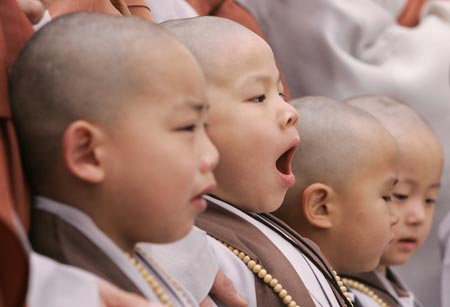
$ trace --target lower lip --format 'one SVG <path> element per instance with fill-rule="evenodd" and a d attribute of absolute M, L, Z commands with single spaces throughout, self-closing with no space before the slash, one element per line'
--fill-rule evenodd
<path fill-rule="evenodd" d="M 278 174 L 284 184 L 289 187 L 293 185 L 294 185 L 295 181 L 295 176 L 292 174 L 284 174 L 278 171 Z"/>
<path fill-rule="evenodd" d="M 207 206 L 207 204 L 206 200 L 202 197 L 197 197 L 191 200 L 191 205 L 199 211 L 201 212 L 202 211 L 206 210 Z"/>
<path fill-rule="evenodd" d="M 417 244 L 415 242 L 403 241 L 398 241 L 397 243 L 399 247 L 402 251 L 409 252 L 413 251 Z"/>

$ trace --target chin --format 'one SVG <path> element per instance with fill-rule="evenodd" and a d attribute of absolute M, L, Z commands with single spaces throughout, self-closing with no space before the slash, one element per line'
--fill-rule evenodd
<path fill-rule="evenodd" d="M 193 220 L 192 223 L 186 223 L 182 228 L 179 224 L 179 227 L 171 229 L 170 233 L 164 233 L 164 235 L 159 238 L 158 237 L 158 242 L 155 241 L 150 243 L 154 243 L 165 244 L 172 243 L 181 239 L 187 235 L 192 229 L 194 224 L 193 225 Z"/>

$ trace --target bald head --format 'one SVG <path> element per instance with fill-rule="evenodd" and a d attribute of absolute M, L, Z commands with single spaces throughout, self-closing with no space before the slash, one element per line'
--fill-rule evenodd
<path fill-rule="evenodd" d="M 389 97 L 381 96 L 359 96 L 347 100 L 345 103 L 361 109 L 369 113 L 378 119 L 395 138 L 400 145 L 404 140 L 407 141 L 414 137 L 417 132 L 424 133 L 437 138 L 431 128 L 421 116 L 413 109 L 404 103 Z"/>
<path fill-rule="evenodd" d="M 14 65 L 10 80 L 12 110 L 26 166 L 31 176 L 45 174 L 60 151 L 61 137 L 66 127 L 73 121 L 81 119 L 103 126 L 112 125 L 133 97 L 140 95 L 141 89 L 158 89 L 160 80 L 165 80 L 165 66 L 183 60 L 183 56 L 193 58 L 186 48 L 159 27 L 133 17 L 117 17 L 105 15 L 78 13 L 56 19 L 38 31 L 27 44 Z"/>
<path fill-rule="evenodd" d="M 235 22 L 228 19 L 210 16 L 203 16 L 191 18 L 168 21 L 160 24 L 171 33 L 192 52 L 200 64 L 205 74 L 208 81 L 213 82 L 218 80 L 232 61 L 241 62 L 243 58 L 239 56 L 241 54 L 254 52 L 261 44 L 270 49 L 266 42 L 256 34 L 247 28 Z"/>
<path fill-rule="evenodd" d="M 298 110 L 300 119 L 298 127 L 302 142 L 294 157 L 293 168 L 297 178 L 296 191 L 302 191 L 310 184 L 320 182 L 338 188 L 357 170 L 365 165 L 368 160 L 368 155 L 377 150 L 377 146 L 371 146 L 380 136 L 386 138 L 393 144 L 391 137 L 378 120 L 369 114 L 359 109 L 325 97 L 306 97 L 290 102 Z"/>

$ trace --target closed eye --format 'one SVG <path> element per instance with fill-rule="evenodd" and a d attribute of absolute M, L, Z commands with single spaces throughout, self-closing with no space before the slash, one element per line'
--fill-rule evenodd
<path fill-rule="evenodd" d="M 428 204 L 435 204 L 436 202 L 436 200 L 434 199 L 429 198 L 425 199 L 425 202 Z"/>
<path fill-rule="evenodd" d="M 408 198 L 408 195 L 403 194 L 393 193 L 393 195 L 396 199 L 400 200 L 404 200 Z"/>
<path fill-rule="evenodd" d="M 197 126 L 196 124 L 191 124 L 189 125 L 183 126 L 176 129 L 176 131 L 185 132 L 194 132 L 196 130 Z"/>
<path fill-rule="evenodd" d="M 385 202 L 391 202 L 392 200 L 391 196 L 385 196 L 381 197 L 383 198 Z"/>
<path fill-rule="evenodd" d="M 248 101 L 260 103 L 264 102 L 266 100 L 266 96 L 264 95 L 259 95 L 261 96 L 257 96 L 250 99 Z"/>

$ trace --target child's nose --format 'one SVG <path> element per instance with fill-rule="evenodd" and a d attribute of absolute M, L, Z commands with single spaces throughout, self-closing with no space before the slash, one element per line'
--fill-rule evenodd
<path fill-rule="evenodd" d="M 423 223 L 425 221 L 426 217 L 425 206 L 421 201 L 417 200 L 415 201 L 410 203 L 410 209 L 406 217 L 406 222 L 411 225 L 419 225 Z"/>
<path fill-rule="evenodd" d="M 218 163 L 219 159 L 219 153 L 217 149 L 205 132 L 205 137 L 203 142 L 202 151 L 202 155 L 200 167 L 200 172 L 205 173 L 211 172 L 214 170 Z"/>
<path fill-rule="evenodd" d="M 298 113 L 294 107 L 293 107 L 288 103 L 281 99 L 280 104 L 280 110 L 278 115 L 279 117 L 279 123 L 281 128 L 284 129 L 291 127 L 295 127 L 297 125 L 298 121 Z"/>

